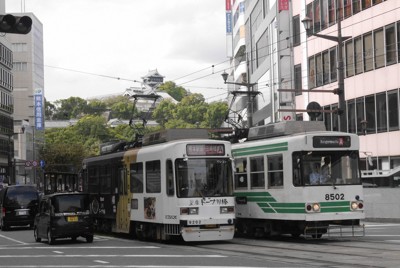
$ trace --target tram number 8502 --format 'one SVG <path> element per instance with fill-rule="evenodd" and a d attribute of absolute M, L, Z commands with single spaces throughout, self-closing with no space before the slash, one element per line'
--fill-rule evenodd
<path fill-rule="evenodd" d="M 325 200 L 345 200 L 344 195 L 343 193 L 338 194 L 340 193 L 336 194 L 326 194 L 325 196 Z"/>

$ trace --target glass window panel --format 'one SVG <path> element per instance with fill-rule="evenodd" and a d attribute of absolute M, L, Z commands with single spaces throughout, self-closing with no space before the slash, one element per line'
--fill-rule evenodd
<path fill-rule="evenodd" d="M 387 65 L 396 63 L 397 59 L 396 54 L 396 47 L 397 49 L 396 39 L 395 28 L 393 24 L 392 26 L 388 27 L 386 27 L 385 34 L 386 54 L 386 63 Z"/>
<path fill-rule="evenodd" d="M 296 46 L 300 45 L 301 42 L 300 37 L 300 18 L 299 16 L 295 16 L 294 18 L 293 16 L 293 46 Z"/>
<path fill-rule="evenodd" d="M 309 60 L 309 87 L 310 89 L 315 88 L 315 61 L 314 57 L 310 57 Z"/>
<path fill-rule="evenodd" d="M 343 0 L 344 4 L 344 18 L 346 18 L 350 16 L 351 16 L 351 1 L 353 0 Z"/>
<path fill-rule="evenodd" d="M 372 0 L 362 0 L 362 9 L 366 9 L 372 6 L 371 5 Z"/>
<path fill-rule="evenodd" d="M 143 193 L 143 163 L 134 163 L 130 165 L 130 191 L 133 193 Z"/>
<path fill-rule="evenodd" d="M 376 97 L 376 101 L 377 127 L 377 131 L 380 132 L 386 132 L 387 130 L 387 107 L 386 96 L 386 92 L 382 92 L 384 93 L 377 94 Z"/>
<path fill-rule="evenodd" d="M 247 159 L 245 158 L 235 158 L 235 189 L 243 189 L 248 187 L 247 172 Z"/>
<path fill-rule="evenodd" d="M 332 49 L 331 49 L 329 53 L 330 53 L 330 78 L 331 82 L 336 81 L 337 79 L 337 60 L 336 51 L 336 47 Z"/>
<path fill-rule="evenodd" d="M 339 126 L 338 121 L 338 113 L 334 113 L 333 115 L 332 113 L 332 131 L 338 131 L 339 129 L 338 124 Z M 338 105 L 337 104 L 333 104 L 331 109 L 334 110 L 338 109 Z"/>
<path fill-rule="evenodd" d="M 319 0 L 315 0 L 314 3 L 314 32 L 319 32 L 321 29 L 321 25 L 320 8 L 320 2 Z"/>
<path fill-rule="evenodd" d="M 328 1 L 324 0 L 326 1 L 321 1 L 321 30 L 327 28 L 328 26 Z"/>
<path fill-rule="evenodd" d="M 325 51 L 322 53 L 323 65 L 323 84 L 327 84 L 329 83 L 330 73 L 330 66 L 329 55 L 329 51 Z"/>
<path fill-rule="evenodd" d="M 375 100 L 374 95 L 370 95 L 372 96 L 366 96 L 365 99 L 365 108 L 366 114 L 367 128 L 366 130 L 368 134 L 372 134 L 377 132 L 376 131 L 375 125 L 376 127 L 375 120 Z"/>
<path fill-rule="evenodd" d="M 356 112 L 357 120 L 356 118 L 357 124 L 357 135 L 364 134 L 362 128 L 361 121 L 365 120 L 364 105 L 364 98 L 357 98 L 356 101 Z"/>
<path fill-rule="evenodd" d="M 361 8 L 361 0 L 353 0 L 352 3 L 353 14 L 355 14 L 359 12 L 360 12 Z"/>
<path fill-rule="evenodd" d="M 384 46 L 383 29 L 374 32 L 374 52 L 375 52 L 374 56 L 375 64 L 375 68 L 379 68 L 384 66 L 385 63 L 384 58 Z"/>
<path fill-rule="evenodd" d="M 349 133 L 356 133 L 356 120 L 355 105 L 355 101 L 353 100 L 349 100 L 348 103 L 347 107 L 348 125 L 348 129 Z"/>
<path fill-rule="evenodd" d="M 331 25 L 335 23 L 336 21 L 336 10 L 335 6 L 336 8 L 335 1 L 337 0 L 328 0 L 329 17 L 329 25 Z"/>
<path fill-rule="evenodd" d="M 295 88 L 296 92 L 295 93 L 296 97 L 298 95 L 302 95 L 302 91 L 301 93 L 302 87 L 302 79 L 301 64 L 294 66 L 294 70 Z"/>
<path fill-rule="evenodd" d="M 322 56 L 323 55 L 319 54 L 315 56 L 316 60 L 316 82 L 317 87 L 322 86 L 323 84 L 323 71 Z"/>
<path fill-rule="evenodd" d="M 156 160 L 158 161 L 152 161 L 146 162 L 146 192 L 149 193 L 160 193 L 161 191 L 161 178 L 160 161 Z"/>
<path fill-rule="evenodd" d="M 362 45 L 362 41 L 361 37 L 358 37 L 354 39 L 354 55 L 355 63 L 354 61 L 356 75 L 357 74 L 359 74 L 363 72 L 363 62 Z"/>
<path fill-rule="evenodd" d="M 388 92 L 388 108 L 389 114 L 388 112 L 389 118 L 389 131 L 398 130 L 399 130 L 399 99 L 398 90 L 393 90 L 395 91 Z"/>
<path fill-rule="evenodd" d="M 355 75 L 354 74 L 354 65 L 353 67 L 354 61 L 354 57 L 353 44 L 352 40 L 348 42 L 346 42 L 345 46 L 346 50 L 345 51 L 346 59 L 345 64 L 346 62 L 346 75 L 347 77 Z"/>
<path fill-rule="evenodd" d="M 283 186 L 283 156 L 281 155 L 269 155 L 268 157 L 267 155 L 268 169 L 268 186 L 271 187 L 278 187 Z"/>
<path fill-rule="evenodd" d="M 365 34 L 363 37 L 363 52 L 364 70 L 365 72 L 369 71 L 373 69 L 373 50 L 372 35 L 370 32 L 369 34 Z"/>
<path fill-rule="evenodd" d="M 264 157 L 262 156 L 259 156 L 255 157 L 251 157 L 250 160 L 250 174 L 251 188 L 263 188 L 265 187 L 264 170 Z"/>
<path fill-rule="evenodd" d="M 329 131 L 332 130 L 331 117 L 332 119 L 332 113 L 328 112 L 327 112 L 325 113 L 324 114 L 324 121 L 326 129 L 327 130 Z M 325 108 L 324 106 L 324 110 L 330 110 L 331 108 L 330 106 L 326 106 Z"/>

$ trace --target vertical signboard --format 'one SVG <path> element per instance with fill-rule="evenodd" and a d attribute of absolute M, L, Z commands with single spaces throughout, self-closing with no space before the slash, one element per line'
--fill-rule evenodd
<path fill-rule="evenodd" d="M 228 34 L 232 34 L 232 11 L 231 0 L 226 0 L 226 33 Z"/>
<path fill-rule="evenodd" d="M 289 10 L 289 0 L 279 0 L 279 4 L 278 5 L 279 11 L 285 10 Z"/>
<path fill-rule="evenodd" d="M 44 111 L 43 94 L 43 90 L 41 89 L 36 89 L 34 95 L 34 106 L 35 112 L 34 110 L 35 120 L 35 126 L 36 130 L 43 130 L 44 128 Z"/>

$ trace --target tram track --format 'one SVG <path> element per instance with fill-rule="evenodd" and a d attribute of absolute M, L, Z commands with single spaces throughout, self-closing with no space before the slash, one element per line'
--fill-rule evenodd
<path fill-rule="evenodd" d="M 234 255 L 241 254 L 248 257 L 250 255 L 255 258 L 273 261 L 286 262 L 289 266 L 316 267 L 397 267 L 400 260 L 400 249 L 398 245 L 388 243 L 372 241 L 359 241 L 351 239 L 343 240 L 329 240 L 325 239 L 315 240 L 287 239 L 274 240 L 260 239 L 236 238 L 231 241 L 211 244 L 204 244 L 196 245 L 201 248 L 216 250 L 222 254 Z"/>

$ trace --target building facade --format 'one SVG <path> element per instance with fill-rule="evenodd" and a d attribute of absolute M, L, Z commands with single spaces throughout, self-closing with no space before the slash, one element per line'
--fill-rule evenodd
<path fill-rule="evenodd" d="M 400 77 L 400 0 L 266 0 L 228 1 L 231 6 L 232 48 L 227 54 L 231 57 L 231 82 L 237 82 L 244 72 L 251 83 L 257 83 L 257 90 L 263 94 L 256 96 L 256 107 L 252 115 L 253 126 L 286 120 L 310 120 L 309 114 L 305 111 L 310 102 L 317 102 L 324 111 L 316 115 L 316 120 L 324 120 L 327 130 L 355 133 L 360 135 L 361 170 L 380 170 L 393 171 L 393 180 L 399 179 L 400 165 Z M 338 95 L 333 93 L 339 86 L 339 63 L 338 42 L 315 36 L 317 34 L 338 37 L 338 19 L 341 23 L 341 32 L 344 39 L 342 43 L 342 53 L 345 107 L 343 116 L 346 120 L 343 130 L 339 128 L 340 124 L 338 113 L 339 100 Z M 312 20 L 311 32 L 307 32 L 302 22 L 307 17 Z M 281 89 L 292 89 L 285 92 Z"/>

